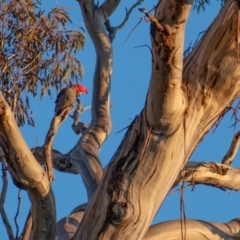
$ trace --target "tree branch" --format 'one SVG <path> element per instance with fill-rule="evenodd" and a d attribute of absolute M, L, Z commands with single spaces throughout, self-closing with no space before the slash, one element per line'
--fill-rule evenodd
<path fill-rule="evenodd" d="M 84 108 L 82 106 L 81 100 L 77 99 L 78 104 L 76 109 L 75 110 L 72 119 L 73 117 L 74 121 L 72 125 L 72 128 L 74 132 L 78 135 L 83 134 L 85 133 L 89 126 L 89 125 L 82 122 L 80 122 L 80 114 L 81 114 L 86 110 L 91 107 L 91 106 Z"/>
<path fill-rule="evenodd" d="M 0 211 L 3 222 L 6 228 L 9 239 L 10 240 L 14 240 L 14 237 L 11 225 L 10 224 L 4 208 L 4 204 L 6 197 L 8 185 L 7 172 L 7 166 L 3 155 L 1 153 L 0 159 L 1 157 L 2 163 L 2 174 L 3 184 L 1 193 L 0 198 Z"/>
<path fill-rule="evenodd" d="M 240 131 L 238 131 L 235 135 L 233 139 L 230 147 L 227 153 L 224 157 L 222 161 L 222 164 L 229 165 L 231 164 L 233 160 L 237 153 L 240 143 Z"/>
<path fill-rule="evenodd" d="M 153 56 L 152 73 L 147 98 L 146 108 L 147 112 L 147 118 L 149 125 L 153 127 L 160 134 L 164 134 L 171 135 L 178 129 L 183 119 L 183 114 L 186 108 L 186 100 L 182 90 L 183 51 L 184 45 L 184 38 L 186 21 L 192 5 L 192 1 L 183 0 L 181 1 L 170 1 L 162 0 L 156 9 L 156 13 L 155 16 L 151 15 L 144 9 L 140 9 L 147 17 L 151 24 L 150 32 L 152 40 L 152 48 Z"/>
<path fill-rule="evenodd" d="M 52 154 L 53 167 L 57 170 L 61 172 L 76 174 L 78 174 L 79 173 L 77 169 L 73 164 L 70 156 L 69 153 L 65 154 L 62 154 L 62 153 L 58 151 L 53 149 L 51 156 Z M 43 154 L 43 147 L 35 147 L 34 152 L 35 153 L 33 153 L 38 162 L 39 162 L 42 166 L 45 162 Z"/>
<path fill-rule="evenodd" d="M 45 162 L 46 170 L 50 183 L 54 180 L 53 166 L 52 155 L 52 151 L 53 141 L 57 131 L 59 127 L 62 123 L 68 116 L 72 109 L 73 108 L 68 108 L 66 109 L 56 116 L 54 116 L 50 125 L 50 127 L 46 136 L 45 142 L 43 147 L 43 151 Z"/>
<path fill-rule="evenodd" d="M 7 171 L 7 167 L 6 163 L 4 159 L 4 156 L 0 156 L 0 157 L 2 160 L 2 176 L 3 184 L 1 193 L 0 198 L 0 211 L 3 208 L 6 197 L 7 190 L 8 186 Z"/>
<path fill-rule="evenodd" d="M 11 173 L 16 184 L 23 188 L 27 189 L 30 198 L 32 203 L 32 209 L 34 226 L 32 235 L 33 239 L 53 239 L 55 235 L 55 225 L 56 221 L 55 206 L 55 200 L 48 178 L 38 162 L 36 160 L 22 136 L 12 113 L 8 105 L 0 92 L 0 132 L 5 142 L 3 146 L 5 146 L 4 152 L 7 154 L 7 159 L 10 172 Z"/>
<path fill-rule="evenodd" d="M 1 213 L 2 219 L 6 228 L 9 239 L 10 240 L 15 240 L 13 233 L 12 228 L 9 221 L 6 213 L 4 207 L 1 209 Z"/>
<path fill-rule="evenodd" d="M 113 12 L 118 1 L 107 1 L 99 8 L 92 8 L 92 5 L 86 0 L 78 0 L 80 5 L 85 24 L 95 47 L 97 58 L 93 83 L 92 114 L 92 120 L 87 132 L 82 137 L 78 145 L 78 149 L 70 153 L 75 156 L 79 156 L 79 150 L 82 162 L 76 157 L 74 161 L 80 172 L 83 167 L 92 181 L 91 186 L 89 186 L 92 190 L 88 192 L 88 198 L 91 198 L 103 175 L 103 169 L 100 161 L 98 155 L 101 146 L 108 136 L 111 130 L 110 107 L 110 87 L 112 68 L 112 48 L 110 40 L 106 32 L 104 24 L 106 20 L 106 16 L 102 13 L 106 11 L 107 15 Z"/>
<path fill-rule="evenodd" d="M 226 223 L 220 223 L 186 219 L 186 239 L 209 240 L 235 239 L 239 239 L 240 223 L 240 219 L 238 218 Z M 143 239 L 148 240 L 167 239 L 182 240 L 182 236 L 181 234 L 182 230 L 180 220 L 174 220 L 170 221 L 164 222 L 151 226 L 147 232 L 147 233 Z"/>
<path fill-rule="evenodd" d="M 136 3 L 131 6 L 129 10 L 127 8 L 126 10 L 126 14 L 124 19 L 122 23 L 119 25 L 115 27 L 112 27 L 110 23 L 110 21 L 108 18 L 105 23 L 106 28 L 109 33 L 109 37 L 112 43 L 114 38 L 115 38 L 116 34 L 117 31 L 124 27 L 128 20 L 130 16 L 130 15 L 134 9 L 144 1 L 145 0 L 138 0 Z"/>
<path fill-rule="evenodd" d="M 96 182 L 93 176 L 94 176 L 94 172 L 89 170 L 86 166 L 86 165 L 83 159 L 81 151 L 79 151 L 81 143 L 81 139 L 79 139 L 76 145 L 67 154 L 63 154 L 56 150 L 52 150 L 52 155 L 53 167 L 57 170 L 61 172 L 76 174 L 80 174 L 82 178 L 84 184 L 89 198 L 93 195 L 94 192 L 97 187 Z M 42 166 L 44 164 L 43 149 L 42 147 L 36 147 L 34 151 L 34 156 Z M 101 174 L 103 170 L 100 169 Z"/>
<path fill-rule="evenodd" d="M 14 238 L 18 239 L 19 227 L 17 220 L 19 215 L 21 203 L 21 199 L 20 192 L 21 194 L 21 189 L 19 189 L 18 192 L 18 204 L 16 213 L 14 219 L 15 224 L 16 228 L 16 237 Z"/>
<path fill-rule="evenodd" d="M 192 136 L 186 138 L 185 146 L 189 146 L 190 149 L 186 149 L 186 152 L 192 152 L 203 137 L 203 132 L 207 133 L 214 123 L 225 114 L 226 110 L 230 107 L 234 100 L 239 97 L 240 89 L 240 66 L 237 54 L 237 39 L 236 35 L 238 8 L 235 0 L 228 0 L 224 5 L 220 12 L 191 53 L 186 58 L 184 62 L 183 89 L 185 88 L 188 101 L 188 106 L 185 115 L 184 123 L 186 127 L 185 136 Z M 216 49 L 213 53 L 212 49 Z"/>
<path fill-rule="evenodd" d="M 200 184 L 213 185 L 211 186 L 226 188 L 234 190 L 240 190 L 240 169 L 231 167 L 224 164 L 213 162 L 208 163 L 202 162 L 194 162 L 192 161 L 187 163 L 183 170 L 184 182 L 189 182 L 193 184 Z M 70 154 L 71 150 L 68 154 L 63 154 L 53 149 L 53 165 L 56 170 L 67 173 L 77 174 L 79 173 L 76 167 L 70 162 L 72 162 L 71 158 L 72 154 Z M 40 164 L 43 164 L 42 151 L 42 147 L 36 147 L 34 155 Z M 181 177 L 178 177 L 173 187 L 174 187 L 182 182 L 182 174 Z M 84 173 L 84 168 L 80 171 Z M 88 186 L 91 185 L 90 182 L 86 185 Z M 84 178 L 86 182 L 87 177 Z"/>
<path fill-rule="evenodd" d="M 189 182 L 191 183 L 193 187 L 197 184 L 201 184 L 210 185 L 214 187 L 221 188 L 225 188 L 239 191 L 240 189 L 240 168 L 233 168 L 229 166 L 227 166 L 223 164 L 212 162 L 207 163 L 203 162 L 188 162 L 180 175 L 176 180 L 176 181 L 173 186 L 174 187 L 183 182 Z"/>

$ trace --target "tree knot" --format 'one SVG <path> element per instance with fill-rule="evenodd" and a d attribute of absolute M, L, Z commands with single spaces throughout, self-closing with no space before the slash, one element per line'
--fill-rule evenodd
<path fill-rule="evenodd" d="M 128 209 L 128 205 L 127 202 L 112 202 L 110 205 L 109 218 L 110 216 L 111 223 L 117 227 L 118 225 L 119 227 L 121 223 L 126 215 Z"/>

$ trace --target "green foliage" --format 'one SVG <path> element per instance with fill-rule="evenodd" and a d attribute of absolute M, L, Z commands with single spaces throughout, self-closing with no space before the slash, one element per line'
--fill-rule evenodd
<path fill-rule="evenodd" d="M 210 4 L 210 0 L 195 0 L 193 8 L 195 10 L 197 10 L 198 14 L 201 10 L 205 11 L 205 5 L 208 4 L 208 5 Z M 221 6 L 223 6 L 223 4 L 224 4 L 226 0 L 218 0 L 216 1 L 221 2 Z"/>
<path fill-rule="evenodd" d="M 74 55 L 83 47 L 85 40 L 83 33 L 76 30 L 66 30 L 66 24 L 71 21 L 66 11 L 62 8 L 55 8 L 46 15 L 40 8 L 40 1 L 35 2 L 31 0 L 0 0 L 0 89 L 14 112 L 17 122 L 21 127 L 26 122 L 33 126 L 34 124 L 29 104 L 29 94 L 36 96 L 41 91 L 41 97 L 46 93 L 51 94 L 50 88 L 54 87 L 59 90 L 63 84 L 67 84 L 79 81 L 82 75 L 82 68 L 81 64 Z"/>

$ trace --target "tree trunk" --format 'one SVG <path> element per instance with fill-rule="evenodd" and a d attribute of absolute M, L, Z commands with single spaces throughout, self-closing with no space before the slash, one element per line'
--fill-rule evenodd
<path fill-rule="evenodd" d="M 87 209 L 74 239 L 123 239 L 138 240 L 143 238 L 151 222 L 177 177 L 197 145 L 203 137 L 238 96 L 240 91 L 239 68 L 237 57 L 237 4 L 233 1 L 227 1 L 220 13 L 197 46 L 185 60 L 183 69 L 183 49 L 185 24 L 193 1 L 163 1 L 157 6 L 155 16 L 150 15 L 146 10 L 142 9 L 151 23 L 152 50 L 153 54 L 152 72 L 146 104 L 142 112 L 133 122 L 109 166 L 101 183 Z"/>

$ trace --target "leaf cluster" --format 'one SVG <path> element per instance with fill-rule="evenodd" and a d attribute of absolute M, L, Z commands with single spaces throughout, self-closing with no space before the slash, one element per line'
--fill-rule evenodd
<path fill-rule="evenodd" d="M 62 8 L 55 8 L 47 14 L 40 9 L 41 4 L 40 1 L 35 2 L 31 0 L 0 0 L 0 89 L 14 112 L 17 122 L 21 126 L 27 123 L 33 126 L 34 122 L 29 102 L 29 98 L 31 95 L 35 97 L 38 93 L 42 96 L 46 93 L 51 94 L 51 87 L 58 89 L 62 89 L 62 84 L 68 84 L 72 82 L 79 82 L 83 73 L 81 62 L 74 55 L 83 48 L 85 40 L 82 29 L 72 30 L 66 30 L 66 25 L 71 22 L 67 12 Z"/>
<path fill-rule="evenodd" d="M 210 0 L 195 0 L 193 8 L 195 10 L 197 10 L 198 14 L 201 10 L 205 11 L 205 7 L 207 3 L 208 6 L 210 4 Z M 221 3 L 221 6 L 223 6 L 223 4 L 224 4 L 226 0 L 216 0 Z"/>

